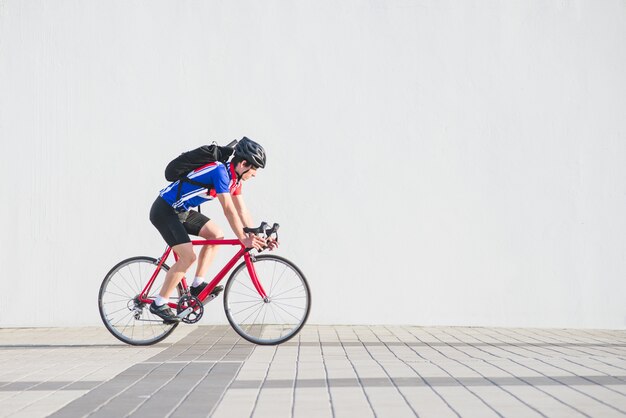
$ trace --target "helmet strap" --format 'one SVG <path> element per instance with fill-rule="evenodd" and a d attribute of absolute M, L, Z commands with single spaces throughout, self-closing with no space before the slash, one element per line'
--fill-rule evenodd
<path fill-rule="evenodd" d="M 240 174 L 236 171 L 236 169 L 233 170 L 235 173 L 237 177 L 237 182 L 240 182 L 244 174 L 246 174 L 252 168 L 248 168 L 248 169 L 244 171 Z M 243 165 L 243 160 L 238 163 L 245 167 L 244 163 Z"/>

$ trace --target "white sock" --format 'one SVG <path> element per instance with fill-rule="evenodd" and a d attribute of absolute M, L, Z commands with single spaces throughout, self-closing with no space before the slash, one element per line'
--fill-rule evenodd
<path fill-rule="evenodd" d="M 157 295 L 156 299 L 155 297 L 155 303 L 157 306 L 161 306 L 167 303 L 168 303 L 168 298 L 165 298 L 160 295 Z"/>
<path fill-rule="evenodd" d="M 191 286 L 194 287 L 196 287 L 203 283 L 204 283 L 204 278 L 199 276 L 196 276 Z"/>

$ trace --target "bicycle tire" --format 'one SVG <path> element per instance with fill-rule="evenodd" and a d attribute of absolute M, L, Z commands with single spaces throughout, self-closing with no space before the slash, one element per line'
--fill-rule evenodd
<path fill-rule="evenodd" d="M 138 304 L 135 299 L 143 289 L 151 277 L 158 265 L 158 260 L 151 257 L 137 256 L 121 261 L 110 270 L 105 277 L 100 287 L 98 299 L 98 305 L 101 318 L 105 326 L 111 334 L 121 341 L 131 345 L 142 346 L 156 344 L 170 335 L 178 325 L 178 323 L 166 324 L 159 318 L 149 312 L 149 304 Z M 160 269 L 159 275 L 151 287 L 149 296 L 154 296 L 159 291 L 165 275 L 170 268 L 164 262 Z M 178 299 L 183 293 L 183 289 L 180 283 L 177 287 Z M 133 277 L 131 281 L 122 272 Z M 140 317 L 134 317 L 138 311 Z M 143 269 L 142 265 L 147 265 Z M 114 297 L 119 299 L 110 299 Z"/>
<path fill-rule="evenodd" d="M 243 338 L 258 345 L 276 345 L 287 341 L 295 336 L 302 329 L 310 313 L 311 301 L 311 295 L 308 283 L 304 275 L 294 263 L 282 257 L 274 255 L 257 255 L 253 261 L 257 275 L 268 297 L 268 301 L 264 301 L 255 289 L 251 281 L 245 262 L 240 263 L 231 274 L 224 290 L 224 309 L 228 320 L 233 329 Z M 277 268 L 283 270 L 277 272 Z"/>

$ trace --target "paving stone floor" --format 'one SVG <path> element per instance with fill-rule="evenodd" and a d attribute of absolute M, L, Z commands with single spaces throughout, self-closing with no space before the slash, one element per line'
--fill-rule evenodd
<path fill-rule="evenodd" d="M 319 326 L 309 325 L 293 341 L 277 346 L 255 346 L 241 339 L 227 326 L 181 326 L 164 342 L 148 347 L 131 347 L 118 342 L 103 328 L 0 329 L 0 416 L 21 417 L 247 417 L 489 417 L 493 416 L 512 417 L 626 417 L 626 331 L 387 326 Z"/>

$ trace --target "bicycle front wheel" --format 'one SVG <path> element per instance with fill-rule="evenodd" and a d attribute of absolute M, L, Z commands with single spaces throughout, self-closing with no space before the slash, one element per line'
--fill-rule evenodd
<path fill-rule="evenodd" d="M 150 257 L 140 256 L 127 259 L 117 264 L 105 277 L 100 288 L 98 302 L 100 315 L 106 328 L 117 338 L 125 343 L 133 345 L 152 345 L 162 340 L 173 332 L 178 323 L 165 324 L 162 319 L 149 312 L 149 304 L 140 302 L 138 298 L 152 276 L 157 271 L 158 261 Z M 148 291 L 148 297 L 154 299 L 160 290 L 169 267 L 162 264 L 152 285 Z M 169 299 L 173 302 L 177 302 L 183 291 L 180 283 L 177 288 L 177 295 Z"/>
<path fill-rule="evenodd" d="M 229 323 L 240 336 L 253 343 L 261 345 L 275 345 L 287 341 L 299 332 L 308 318 L 311 302 L 311 297 L 308 284 L 302 272 L 291 262 L 281 257 L 273 255 L 260 255 L 255 257 L 253 264 L 258 279 L 268 298 L 261 297 L 253 284 L 245 262 L 238 265 L 229 278 L 224 291 L 224 308 Z"/>

